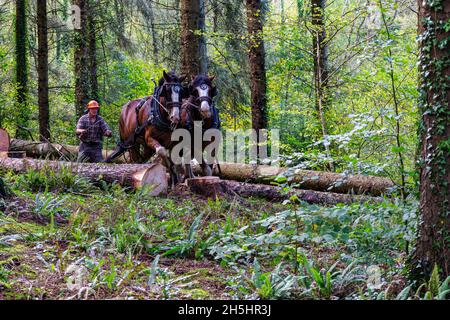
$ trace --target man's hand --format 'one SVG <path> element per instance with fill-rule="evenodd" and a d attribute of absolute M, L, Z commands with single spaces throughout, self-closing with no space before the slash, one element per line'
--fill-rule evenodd
<path fill-rule="evenodd" d="M 76 129 L 76 134 L 82 136 L 83 136 L 83 134 L 88 130 L 84 129 Z"/>
<path fill-rule="evenodd" d="M 105 132 L 105 136 L 110 137 L 112 136 L 112 131 L 108 130 Z"/>

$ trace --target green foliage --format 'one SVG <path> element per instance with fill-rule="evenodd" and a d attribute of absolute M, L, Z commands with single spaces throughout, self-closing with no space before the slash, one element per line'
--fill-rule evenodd
<path fill-rule="evenodd" d="M 80 177 L 72 173 L 71 168 L 67 167 L 63 167 L 56 171 L 51 169 L 50 167 L 44 167 L 40 170 L 29 169 L 25 174 L 11 178 L 14 182 L 14 188 L 26 191 L 39 192 L 57 191 L 74 192 L 91 192 L 96 190 L 97 188 L 85 178 Z"/>

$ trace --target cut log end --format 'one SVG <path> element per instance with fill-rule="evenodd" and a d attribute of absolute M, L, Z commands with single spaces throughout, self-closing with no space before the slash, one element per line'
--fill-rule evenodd
<path fill-rule="evenodd" d="M 133 176 L 133 184 L 135 188 L 143 187 L 147 187 L 149 191 L 149 196 L 158 196 L 167 194 L 168 190 L 168 182 L 167 171 L 165 167 L 158 163 L 156 163 L 150 167 L 150 168 L 136 172 Z"/>
<path fill-rule="evenodd" d="M 186 183 L 192 192 L 203 195 L 209 198 L 215 198 L 219 196 L 225 192 L 225 191 L 221 183 L 221 179 L 218 177 L 209 176 L 211 177 L 199 177 L 186 180 Z"/>

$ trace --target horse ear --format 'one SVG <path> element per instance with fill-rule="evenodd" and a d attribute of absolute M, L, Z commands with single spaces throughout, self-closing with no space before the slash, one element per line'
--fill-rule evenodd
<path fill-rule="evenodd" d="M 163 72 L 163 76 L 166 81 L 170 82 L 169 76 L 168 75 L 164 69 Z"/>
<path fill-rule="evenodd" d="M 213 76 L 209 77 L 209 79 L 212 83 L 213 81 L 216 77 L 217 76 Z"/>
<path fill-rule="evenodd" d="M 191 77 L 191 81 L 194 82 L 194 81 L 196 77 L 197 76 L 192 75 Z"/>
<path fill-rule="evenodd" d="M 181 83 L 183 83 L 187 77 L 187 75 L 183 76 L 179 79 L 180 84 Z"/>

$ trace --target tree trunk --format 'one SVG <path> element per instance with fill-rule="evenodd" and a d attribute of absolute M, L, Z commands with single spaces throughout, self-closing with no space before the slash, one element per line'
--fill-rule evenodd
<path fill-rule="evenodd" d="M 267 128 L 267 102 L 266 91 L 267 89 L 265 63 L 265 53 L 263 35 L 262 12 L 262 7 L 261 0 L 246 0 L 247 24 L 249 39 L 249 59 L 251 75 L 251 100 L 252 122 L 252 128 L 258 130 Z"/>
<path fill-rule="evenodd" d="M 27 157 L 38 158 L 43 158 L 47 159 L 58 160 L 63 159 L 69 161 L 76 161 L 78 154 L 79 146 L 65 145 L 53 143 L 42 143 L 24 140 L 12 139 L 10 144 L 9 151 L 25 151 L 27 156 Z M 126 152 L 125 154 L 121 156 L 114 160 L 115 163 L 126 163 L 128 156 Z M 106 159 L 114 150 L 103 150 L 103 157 Z"/>
<path fill-rule="evenodd" d="M 94 17 L 94 13 L 93 10 L 95 10 L 93 6 L 91 6 L 89 12 L 87 19 L 88 19 L 88 25 L 89 57 L 89 65 L 90 73 L 89 71 L 90 80 L 89 85 L 90 83 L 90 99 L 99 100 L 98 86 L 97 67 L 97 46 L 96 29 L 96 25 Z"/>
<path fill-rule="evenodd" d="M 206 28 L 206 0 L 199 0 L 199 26 L 198 28 L 202 33 L 199 40 L 199 48 L 200 70 L 200 74 L 207 75 L 208 73 L 208 58 L 207 51 L 206 34 L 205 36 Z"/>
<path fill-rule="evenodd" d="M 43 141 L 50 140 L 49 113 L 48 81 L 48 41 L 47 18 L 47 0 L 37 0 L 38 40 L 38 94 L 39 116 L 39 126 L 40 140 Z"/>
<path fill-rule="evenodd" d="M 327 88 L 329 72 L 328 71 L 328 46 L 326 42 L 326 31 L 324 21 L 324 15 L 326 3 L 326 0 L 311 0 L 312 27 L 314 71 L 315 104 L 319 117 L 323 139 L 327 141 L 328 133 L 328 127 L 325 114 L 328 106 Z M 328 142 L 324 144 L 324 145 L 327 156 L 331 159 L 331 155 Z M 333 171 L 334 167 L 331 161 L 330 169 Z"/>
<path fill-rule="evenodd" d="M 444 0 L 434 5 L 429 1 L 419 1 L 419 32 L 421 41 L 420 68 L 422 85 L 420 110 L 422 115 L 420 130 L 421 155 L 420 186 L 420 222 L 418 228 L 418 238 L 415 250 L 413 254 L 412 276 L 429 277 L 434 266 L 438 266 L 442 275 L 450 276 L 450 142 L 450 44 L 449 40 L 450 34 L 445 25 L 450 19 L 450 0 Z"/>
<path fill-rule="evenodd" d="M 286 168 L 280 168 L 264 165 L 256 165 L 232 163 L 225 163 L 220 163 L 221 174 L 221 178 L 246 182 L 253 182 L 270 184 L 277 175 L 286 175 L 291 177 L 289 183 L 294 184 L 299 184 L 298 188 L 340 193 L 370 194 L 376 196 L 387 193 L 394 185 L 391 180 L 383 177 L 356 175 L 350 175 L 346 176 L 338 173 L 302 170 L 291 172 Z M 55 159 L 61 158 L 62 155 L 70 159 L 75 159 L 78 152 L 78 147 L 66 145 L 39 143 L 23 140 L 12 139 L 10 149 L 10 151 L 26 151 L 27 157 L 49 157 Z M 118 163 L 126 163 L 127 156 L 124 155 L 114 161 Z M 197 165 L 193 167 L 195 174 L 202 174 L 201 166 Z M 106 159 L 106 153 L 111 154 L 112 150 L 105 150 L 103 155 Z"/>
<path fill-rule="evenodd" d="M 15 37 L 16 71 L 16 81 L 17 89 L 16 93 L 17 111 L 17 124 L 16 137 L 20 138 L 24 138 L 27 136 L 27 132 L 19 127 L 28 127 L 29 118 L 29 113 L 27 100 L 28 90 L 28 72 L 27 49 L 28 40 L 27 42 L 26 13 L 26 0 L 17 0 L 16 3 Z"/>
<path fill-rule="evenodd" d="M 228 194 L 231 191 L 243 197 L 255 197 L 264 198 L 269 200 L 280 201 L 295 197 L 299 200 L 307 202 L 312 204 L 333 205 L 340 203 L 369 202 L 381 202 L 383 199 L 373 197 L 344 194 L 307 190 L 300 190 L 294 189 L 288 192 L 284 192 L 282 187 L 259 184 L 254 184 L 232 181 L 222 180 L 221 184 Z"/>
<path fill-rule="evenodd" d="M 104 181 L 108 183 L 117 183 L 123 186 L 134 188 L 155 183 L 155 176 L 161 184 L 167 183 L 165 167 L 157 163 L 142 165 L 129 164 L 115 165 L 84 163 L 77 163 L 58 161 L 54 161 L 27 159 L 0 158 L 0 168 L 9 169 L 16 173 L 25 173 L 30 170 L 50 170 L 56 172 L 63 170 L 69 170 L 74 174 L 78 175 L 87 179 L 93 182 Z M 151 174 L 147 174 L 150 170 Z M 162 178 L 164 174 L 164 180 Z"/>
<path fill-rule="evenodd" d="M 80 29 L 75 29 L 75 38 L 74 63 L 75 89 L 75 96 L 76 112 L 78 116 L 82 116 L 85 109 L 85 107 L 89 100 L 89 92 L 90 88 L 89 84 L 90 80 L 89 71 L 89 53 L 87 19 L 88 12 L 87 11 L 87 0 L 74 0 L 75 4 L 80 8 Z"/>
<path fill-rule="evenodd" d="M 297 188 L 340 193 L 370 194 L 376 196 L 387 193 L 389 188 L 395 187 L 393 183 L 390 179 L 381 177 L 357 175 L 346 175 L 337 173 L 303 170 L 299 170 L 292 172 L 286 168 L 280 168 L 264 165 L 257 165 L 230 163 L 220 163 L 220 168 L 221 172 L 220 177 L 224 179 L 241 181 L 246 182 L 255 182 L 269 184 L 279 175 L 285 175 L 289 176 L 289 184 L 298 184 Z M 198 165 L 193 167 L 195 173 L 200 174 L 202 169 Z"/>
<path fill-rule="evenodd" d="M 200 4 L 200 0 L 181 0 L 181 27 L 182 49 L 182 74 L 188 76 L 188 80 L 200 73 L 201 68 L 200 59 L 200 36 L 195 34 L 199 29 Z"/>
<path fill-rule="evenodd" d="M 24 173 L 31 169 L 36 170 L 50 170 L 55 171 L 71 169 L 72 173 L 88 179 L 93 182 L 102 181 L 109 183 L 119 183 L 120 185 L 135 188 L 145 186 L 152 186 L 151 195 L 158 195 L 167 191 L 167 177 L 165 168 L 161 165 L 157 163 L 142 165 L 133 165 L 129 164 L 119 165 L 83 164 L 64 162 L 23 159 L 14 159 L 4 158 L 0 160 L 0 168 L 6 168 L 17 173 Z M 374 201 L 378 203 L 381 199 L 363 196 L 356 196 L 313 191 L 309 190 L 294 190 L 286 194 L 281 187 L 265 185 L 258 185 L 233 181 L 220 181 L 220 187 L 217 194 L 223 193 L 228 194 L 237 194 L 244 197 L 259 197 L 279 201 L 295 196 L 299 199 L 310 203 L 325 204 L 333 205 L 339 203 L 344 203 Z M 197 183 L 195 186 L 195 192 L 207 195 L 211 193 L 211 184 L 203 184 L 206 189 L 202 190 L 201 186 Z"/>

